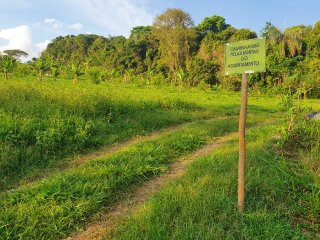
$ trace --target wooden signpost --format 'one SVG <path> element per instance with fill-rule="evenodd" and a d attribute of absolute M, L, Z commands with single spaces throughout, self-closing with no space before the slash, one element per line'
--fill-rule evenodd
<path fill-rule="evenodd" d="M 248 74 L 258 72 L 265 72 L 266 66 L 265 62 L 266 54 L 266 48 L 265 39 L 252 39 L 248 40 L 231 43 L 227 43 L 225 46 L 225 75 L 234 74 L 243 74 L 242 78 L 241 91 L 241 103 L 239 123 L 239 151 L 238 174 L 238 208 L 239 212 L 244 212 L 245 190 L 245 171 L 246 149 L 245 133 L 246 127 L 247 104 L 248 100 Z"/>

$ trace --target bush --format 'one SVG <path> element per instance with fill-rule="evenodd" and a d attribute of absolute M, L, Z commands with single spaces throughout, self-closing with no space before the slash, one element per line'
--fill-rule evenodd
<path fill-rule="evenodd" d="M 297 149 L 299 148 L 311 151 L 311 152 L 315 152 L 320 153 L 320 121 L 309 119 L 311 120 L 304 120 L 302 121 L 294 123 L 290 131 L 285 131 L 284 134 L 283 143 L 285 147 L 292 149 Z"/>
<path fill-rule="evenodd" d="M 189 72 L 189 76 L 188 79 L 189 85 L 193 86 L 197 86 L 200 82 L 203 82 L 211 85 L 213 84 L 217 84 L 218 82 L 216 75 L 217 69 L 218 71 L 218 66 L 212 61 L 207 62 L 199 59 L 196 59 L 190 63 L 187 68 Z"/>
<path fill-rule="evenodd" d="M 282 137 L 281 146 L 286 149 L 292 150 L 303 149 L 313 152 L 320 152 L 320 121 L 313 119 L 309 119 L 307 116 L 311 109 L 301 106 L 300 98 L 298 97 L 299 101 L 295 101 L 295 98 L 300 95 L 297 93 L 292 96 L 291 94 L 283 95 L 281 104 L 283 108 L 287 110 L 286 124 L 283 128 L 282 133 Z"/>
<path fill-rule="evenodd" d="M 92 83 L 97 84 L 99 84 L 101 79 L 100 80 L 101 73 L 101 69 L 97 67 L 93 67 L 89 69 L 88 68 L 87 73 L 88 74 L 90 81 L 91 79 Z"/>

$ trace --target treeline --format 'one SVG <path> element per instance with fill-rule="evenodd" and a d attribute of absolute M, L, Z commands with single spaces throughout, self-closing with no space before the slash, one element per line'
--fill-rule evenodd
<path fill-rule="evenodd" d="M 183 86 L 209 85 L 213 88 L 221 88 L 231 90 L 239 90 L 241 76 L 224 76 L 224 43 L 260 37 L 266 38 L 267 46 L 267 73 L 253 74 L 250 80 L 250 86 L 256 90 L 273 92 L 292 91 L 300 91 L 303 96 L 320 96 L 319 84 L 320 80 L 320 20 L 313 26 L 300 25 L 288 28 L 282 31 L 275 26 L 268 22 L 258 35 L 249 29 L 237 29 L 227 23 L 223 17 L 219 16 L 206 17 L 199 25 L 195 26 L 191 16 L 187 13 L 179 9 L 168 9 L 155 18 L 152 26 L 140 26 L 132 28 L 130 37 L 126 38 L 122 36 L 107 37 L 81 34 L 76 36 L 57 37 L 48 46 L 39 59 L 35 59 L 28 63 L 31 69 L 38 72 L 40 80 L 45 72 L 55 77 L 60 75 L 64 77 L 71 76 L 76 82 L 80 75 L 86 74 L 95 82 L 121 76 L 125 79 L 130 79 L 134 76 L 142 76 L 156 83 L 168 83 Z M 20 67 L 22 72 L 27 72 L 26 66 Z"/>

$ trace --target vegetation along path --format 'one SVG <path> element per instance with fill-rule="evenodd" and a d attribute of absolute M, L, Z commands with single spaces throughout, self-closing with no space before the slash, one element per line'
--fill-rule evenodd
<path fill-rule="evenodd" d="M 236 137 L 238 133 L 231 133 L 229 134 L 212 140 L 198 150 L 180 158 L 170 166 L 170 169 L 167 173 L 150 180 L 138 187 L 124 199 L 116 204 L 106 212 L 100 215 L 98 220 L 94 221 L 87 226 L 85 230 L 75 235 L 68 238 L 68 240 L 88 240 L 95 239 L 93 240 L 104 239 L 113 228 L 118 220 L 138 209 L 148 198 L 169 182 L 182 176 L 185 171 L 186 166 L 195 160 L 211 153 L 222 144 Z"/>
<path fill-rule="evenodd" d="M 319 181 L 311 175 L 303 166 L 301 162 L 292 158 L 288 159 L 278 153 L 279 149 L 274 138 L 278 124 L 269 124 L 265 126 L 248 129 L 247 136 L 248 143 L 247 148 L 246 194 L 246 211 L 240 215 L 237 210 L 237 176 L 238 142 L 236 137 L 225 142 L 215 149 L 212 154 L 208 154 L 190 163 L 183 176 L 172 180 L 129 214 L 126 214 L 113 224 L 111 231 L 105 233 L 103 239 L 123 240 L 132 239 L 232 239 L 319 239 L 320 227 L 319 217 L 320 209 L 319 201 L 320 197 Z"/>
<path fill-rule="evenodd" d="M 32 184 L 40 180 L 68 170 L 79 166 L 93 160 L 97 160 L 101 159 L 106 158 L 114 154 L 124 151 L 129 148 L 139 143 L 147 141 L 151 141 L 165 136 L 178 130 L 186 127 L 192 123 L 189 122 L 162 129 L 146 135 L 139 135 L 135 136 L 128 140 L 110 145 L 83 155 L 78 155 L 66 161 L 58 166 L 53 170 L 43 171 L 36 176 L 31 179 L 25 181 L 20 187 L 24 187 L 29 184 Z M 215 119 L 223 120 L 230 117 L 216 117 Z M 206 119 L 205 122 L 213 121 L 213 119 Z M 14 189 L 6 191 L 8 192 L 14 190 Z"/>
<path fill-rule="evenodd" d="M 0 205 L 2 212 L 0 216 L 0 235 L 7 239 L 36 239 L 40 238 L 49 239 L 65 238 L 83 227 L 98 213 L 120 201 L 126 191 L 166 171 L 171 164 L 181 157 L 190 153 L 200 148 L 213 138 L 232 132 L 237 131 L 237 116 L 224 119 L 216 119 L 209 121 L 197 121 L 182 128 L 156 139 L 138 143 L 122 151 L 101 159 L 89 161 L 78 166 L 66 170 L 59 174 L 54 175 L 12 191 L 1 194 Z M 253 126 L 259 123 L 260 119 L 253 118 L 248 121 L 248 126 Z"/>
<path fill-rule="evenodd" d="M 292 26 L 282 31 L 268 21 L 259 34 L 247 28 L 237 29 L 221 16 L 205 16 L 196 26 L 190 14 L 181 9 L 169 8 L 155 17 L 152 26 L 133 26 L 129 37 L 86 34 L 57 36 L 37 58 L 19 49 L 0 49 L 0 240 L 67 239 L 162 239 L 320 239 L 320 123 L 319 119 L 320 105 L 320 20 L 313 24 Z M 264 38 L 266 72 L 250 74 L 247 125 L 246 198 L 245 211 L 240 214 L 237 210 L 237 163 L 239 155 L 237 138 L 239 107 L 241 75 L 225 74 L 227 62 L 225 44 L 257 38 Z M 237 47 L 236 56 L 243 56 L 248 53 Z M 274 135 L 280 136 L 275 143 Z"/>
<path fill-rule="evenodd" d="M 59 166 L 54 170 L 44 171 L 31 179 L 22 185 L 24 186 L 27 184 L 31 184 L 39 180 L 69 169 L 77 167 L 90 161 L 105 158 L 113 154 L 121 152 L 129 148 L 129 147 L 142 142 L 147 141 L 153 140 L 170 133 L 187 126 L 187 125 L 191 123 L 186 123 L 177 125 L 170 127 L 145 135 L 138 135 L 128 140 L 121 142 L 112 144 L 112 145 L 104 147 L 98 150 L 90 152 L 86 154 L 82 155 L 77 155 L 71 158 L 70 161 L 66 161 Z"/>

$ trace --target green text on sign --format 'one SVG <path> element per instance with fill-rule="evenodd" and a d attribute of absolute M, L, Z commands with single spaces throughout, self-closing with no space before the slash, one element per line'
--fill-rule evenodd
<path fill-rule="evenodd" d="M 234 74 L 238 74 L 258 72 L 265 72 L 266 68 L 265 60 L 266 56 L 266 46 L 265 39 L 252 39 L 248 40 L 225 44 L 225 75 Z"/>

